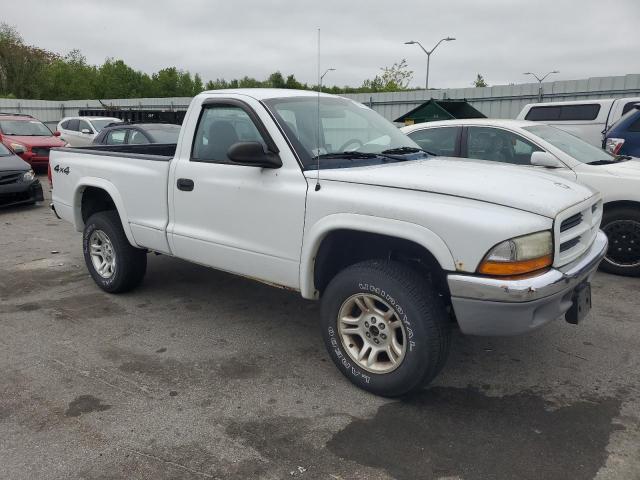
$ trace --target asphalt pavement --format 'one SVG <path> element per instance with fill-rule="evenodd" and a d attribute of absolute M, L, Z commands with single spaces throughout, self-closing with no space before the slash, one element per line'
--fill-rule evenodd
<path fill-rule="evenodd" d="M 628 479 L 640 479 L 640 280 L 597 273 L 593 285 L 593 313 L 579 327 L 558 321 L 530 335 L 512 338 L 478 338 L 455 334 L 448 366 L 429 388 L 402 401 L 379 398 L 353 387 L 336 369 L 325 352 L 319 328 L 317 303 L 301 300 L 300 295 L 167 257 L 150 255 L 146 278 L 139 290 L 114 296 L 100 291 L 88 275 L 82 256 L 81 234 L 52 214 L 46 204 L 0 210 L 0 479 L 284 479 Z"/>

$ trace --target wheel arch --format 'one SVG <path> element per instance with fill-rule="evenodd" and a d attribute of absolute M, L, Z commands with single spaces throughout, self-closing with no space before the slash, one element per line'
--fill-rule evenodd
<path fill-rule="evenodd" d="M 618 208 L 640 208 L 640 201 L 634 200 L 616 200 L 612 201 L 606 202 L 603 205 L 603 209 L 604 213 L 611 211 Z"/>
<path fill-rule="evenodd" d="M 315 224 L 307 231 L 303 245 L 301 263 L 301 293 L 304 298 L 314 299 L 319 298 L 321 292 L 332 278 L 342 269 L 357 262 L 380 257 L 381 252 L 394 252 L 414 256 L 429 267 L 437 271 L 439 277 L 444 277 L 444 271 L 456 270 L 453 256 L 444 242 L 437 234 L 422 226 L 404 221 L 354 214 L 335 214 L 326 217 Z M 355 248 L 354 242 L 362 243 L 364 247 Z"/>
<path fill-rule="evenodd" d="M 74 223 L 77 231 L 83 231 L 86 221 L 91 215 L 100 211 L 115 210 L 118 214 L 125 234 L 130 244 L 137 247 L 137 245 L 131 231 L 122 199 L 114 185 L 110 182 L 104 179 L 98 178 L 85 178 L 76 188 L 74 196 Z"/>

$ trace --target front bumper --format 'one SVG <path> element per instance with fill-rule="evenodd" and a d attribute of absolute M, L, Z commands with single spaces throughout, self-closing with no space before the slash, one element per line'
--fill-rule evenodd
<path fill-rule="evenodd" d="M 5 207 L 22 204 L 33 203 L 44 200 L 43 189 L 38 179 L 35 179 L 28 183 L 18 182 L 6 185 L 0 185 L 0 207 Z"/>
<path fill-rule="evenodd" d="M 461 331 L 466 334 L 488 336 L 506 336 L 527 333 L 563 316 L 571 308 L 574 289 L 583 282 L 590 280 L 607 251 L 607 236 L 600 230 L 593 243 L 586 253 L 571 263 L 557 269 L 552 269 L 540 275 L 524 279 L 513 280 L 454 274 L 448 275 L 448 283 L 451 295 L 452 305 Z"/>

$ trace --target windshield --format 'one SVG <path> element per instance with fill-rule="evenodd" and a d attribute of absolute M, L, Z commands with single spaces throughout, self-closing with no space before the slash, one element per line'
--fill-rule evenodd
<path fill-rule="evenodd" d="M 560 129 L 546 125 L 535 125 L 522 128 L 541 138 L 575 159 L 583 163 L 590 163 L 606 161 L 606 162 L 615 161 L 616 157 L 603 150 L 588 143 L 579 138 Z"/>
<path fill-rule="evenodd" d="M 113 119 L 100 119 L 98 120 L 92 120 L 89 122 L 93 125 L 94 129 L 98 132 L 101 132 L 104 127 L 110 124 L 115 123 L 121 123 L 121 120 Z"/>
<path fill-rule="evenodd" d="M 317 156 L 319 155 L 321 168 L 335 168 L 379 163 L 391 160 L 396 161 L 409 160 L 426 156 L 415 142 L 407 137 L 391 123 L 366 106 L 344 98 L 320 97 L 320 128 L 318 128 L 318 98 L 309 96 L 270 99 L 263 102 L 268 106 L 291 141 L 303 163 L 305 169 L 316 169 Z"/>
<path fill-rule="evenodd" d="M 166 126 L 154 128 L 147 128 L 146 130 L 154 139 L 155 143 L 166 144 L 175 144 L 177 143 L 180 130 L 181 127 L 178 125 L 166 125 Z"/>
<path fill-rule="evenodd" d="M 1 143 L 0 144 L 0 157 L 13 155 L 12 154 L 12 152 L 5 146 Z"/>
<path fill-rule="evenodd" d="M 0 130 L 4 135 L 27 136 L 52 136 L 52 133 L 42 122 L 35 120 L 4 120 L 0 122 Z"/>

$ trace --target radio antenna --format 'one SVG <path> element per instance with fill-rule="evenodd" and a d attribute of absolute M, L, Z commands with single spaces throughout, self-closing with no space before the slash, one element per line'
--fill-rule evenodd
<path fill-rule="evenodd" d="M 321 122 L 320 113 L 320 102 L 321 84 L 322 80 L 321 75 L 321 55 L 320 50 L 321 42 L 321 30 L 322 29 L 318 28 L 317 33 L 317 71 L 318 81 L 317 104 L 317 147 L 316 151 L 317 167 L 317 175 L 316 180 L 315 191 L 319 191 L 321 187 L 320 184 L 320 141 L 321 127 L 320 120 Z"/>

